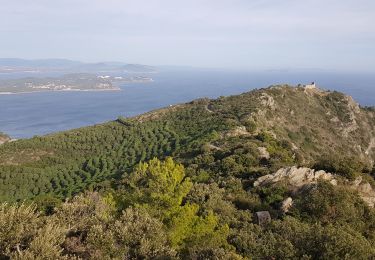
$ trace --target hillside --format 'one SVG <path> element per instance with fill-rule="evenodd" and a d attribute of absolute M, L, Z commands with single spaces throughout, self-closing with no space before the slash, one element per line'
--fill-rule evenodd
<path fill-rule="evenodd" d="M 45 193 L 55 193 L 63 197 L 78 192 L 110 178 L 115 178 L 124 172 L 129 170 L 140 161 L 148 160 L 154 157 L 172 156 L 187 164 L 205 155 L 210 150 L 215 154 L 233 153 L 240 146 L 247 146 L 253 160 L 243 174 L 268 173 L 286 165 L 312 166 L 323 157 L 354 159 L 370 169 L 375 159 L 374 139 L 375 135 L 375 111 L 361 108 L 349 97 L 337 92 L 324 92 L 286 86 L 279 86 L 266 89 L 256 90 L 245 94 L 212 100 L 204 99 L 152 112 L 133 118 L 119 120 L 99 125 L 6 144 L 0 148 L 1 175 L 3 180 L 0 198 L 4 200 L 27 199 Z M 270 155 L 270 159 L 258 161 L 259 153 L 264 147 Z"/>
<path fill-rule="evenodd" d="M 73 255 L 86 259 L 160 258 L 223 259 L 259 258 L 278 259 L 292 258 L 325 259 L 338 258 L 367 259 L 375 256 L 375 212 L 373 208 L 375 180 L 375 109 L 361 107 L 350 97 L 341 93 L 285 85 L 256 90 L 239 95 L 214 99 L 202 99 L 154 111 L 132 118 L 120 118 L 111 122 L 30 139 L 6 143 L 0 146 L 0 201 L 7 202 L 34 201 L 43 214 L 30 216 L 35 207 L 4 205 L 0 210 L 0 220 L 4 219 L 4 225 L 12 226 L 7 212 L 19 212 L 17 217 L 28 216 L 36 223 L 30 229 L 33 234 L 21 251 L 32 256 L 41 252 L 43 243 L 50 245 L 54 259 Z M 274 221 L 267 225 L 254 225 L 253 213 L 267 210 Z M 18 254 L 13 240 L 0 241 L 0 249 L 13 256 Z M 56 229 L 56 240 L 47 241 L 44 234 Z"/>

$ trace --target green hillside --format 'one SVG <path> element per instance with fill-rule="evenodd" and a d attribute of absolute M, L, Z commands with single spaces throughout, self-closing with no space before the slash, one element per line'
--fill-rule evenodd
<path fill-rule="evenodd" d="M 273 86 L 235 96 L 196 100 L 188 103 L 154 111 L 132 118 L 121 118 L 107 123 L 30 139 L 6 143 L 0 146 L 0 201 L 9 203 L 24 202 L 24 204 L 3 204 L 0 209 L 0 251 L 6 256 L 32 259 L 37 255 L 45 255 L 45 259 L 58 259 L 78 257 L 85 259 L 264 259 L 367 259 L 375 257 L 375 211 L 362 195 L 371 198 L 375 172 L 375 109 L 362 108 L 349 97 L 341 93 L 287 86 Z M 294 191 L 281 181 L 273 185 L 254 187 L 254 180 L 289 166 L 308 167 L 329 172 L 335 176 L 335 184 L 321 180 Z M 268 210 L 273 221 L 266 225 L 254 224 L 253 213 Z M 282 204 L 289 196 L 294 200 L 289 210 L 282 210 Z"/>
<path fill-rule="evenodd" d="M 236 163 L 246 160 L 246 168 L 241 162 L 241 169 L 233 169 L 233 175 L 254 175 L 268 173 L 286 165 L 304 165 L 311 166 L 323 156 L 328 155 L 337 158 L 353 158 L 370 167 L 375 157 L 374 150 L 370 148 L 375 136 L 375 119 L 373 110 L 360 108 L 348 97 L 336 92 L 318 92 L 285 86 L 280 86 L 254 91 L 240 95 L 212 100 L 204 99 L 152 112 L 133 118 L 120 118 L 116 121 L 90 127 L 5 144 L 0 147 L 0 200 L 9 201 L 29 199 L 42 194 L 55 194 L 62 198 L 84 190 L 108 184 L 108 180 L 116 178 L 129 171 L 139 162 L 158 157 L 172 156 L 186 165 L 211 155 L 215 161 L 232 161 Z M 258 159 L 258 147 L 265 147 L 271 154 L 267 162 Z M 238 158 L 232 154 L 239 149 L 247 150 L 248 159 L 242 151 Z M 218 171 L 211 174 L 218 175 Z"/>

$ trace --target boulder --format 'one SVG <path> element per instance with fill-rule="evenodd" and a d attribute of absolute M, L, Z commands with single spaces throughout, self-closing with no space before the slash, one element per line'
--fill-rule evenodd
<path fill-rule="evenodd" d="M 259 155 L 260 158 L 263 159 L 269 159 L 270 157 L 270 153 L 268 152 L 266 147 L 258 147 Z"/>
<path fill-rule="evenodd" d="M 293 205 L 293 199 L 290 197 L 289 197 L 283 201 L 281 205 L 281 209 L 283 213 L 287 213 L 289 210 Z"/>
<path fill-rule="evenodd" d="M 271 216 L 269 212 L 267 211 L 259 211 L 261 212 L 256 212 L 254 216 L 255 216 L 256 223 L 261 226 L 263 226 L 271 222 Z"/>
<path fill-rule="evenodd" d="M 283 168 L 277 171 L 276 173 L 263 176 L 257 179 L 254 183 L 255 187 L 259 186 L 270 185 L 282 182 L 292 189 L 298 189 L 304 186 L 309 184 L 316 183 L 319 179 L 326 180 L 333 184 L 333 185 L 337 185 L 337 181 L 331 173 L 327 173 L 324 171 L 315 171 L 314 169 L 306 168 L 298 168 L 294 166 L 293 167 Z"/>

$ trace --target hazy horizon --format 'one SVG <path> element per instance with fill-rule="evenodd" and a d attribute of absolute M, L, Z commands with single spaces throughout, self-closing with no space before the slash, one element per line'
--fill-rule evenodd
<path fill-rule="evenodd" d="M 264 67 L 250 68 L 242 67 L 244 68 L 226 67 L 207 67 L 196 65 L 187 65 L 179 64 L 181 65 L 171 64 L 148 64 L 136 62 L 128 62 L 121 60 L 93 60 L 87 61 L 75 59 L 71 59 L 62 57 L 31 58 L 17 57 L 0 57 L 0 60 L 19 60 L 21 65 L 24 66 L 22 63 L 24 61 L 30 62 L 39 61 L 45 62 L 50 61 L 59 61 L 76 62 L 84 64 L 116 63 L 123 64 L 143 65 L 147 66 L 151 66 L 159 69 L 176 70 L 193 70 L 222 71 L 245 72 L 253 73 L 260 72 L 283 72 L 288 73 L 309 72 L 332 73 L 341 73 L 364 74 L 373 74 L 373 71 L 363 70 L 354 70 L 331 68 L 307 67 Z M 13 72 L 9 75 L 17 73 Z"/>
<path fill-rule="evenodd" d="M 32 1 L 20 0 L 18 1 L 1 1 L 2 7 L 0 11 L 0 30 L 2 37 L 0 44 L 0 57 L 33 59 L 61 58 L 86 62 L 109 61 L 117 61 L 158 66 L 184 66 L 202 68 L 221 68 L 246 70 L 263 69 L 319 69 L 324 70 L 373 72 L 375 64 L 375 2 L 369 0 L 349 1 L 333 0 L 329 1 L 315 0 L 300 1 L 292 0 L 283 1 L 277 0 L 266 1 L 262 0 L 247 1 L 243 0 L 228 1 L 216 0 L 179 2 L 170 0 L 149 1 L 91 0 L 66 0 L 56 1 L 38 0 Z"/>

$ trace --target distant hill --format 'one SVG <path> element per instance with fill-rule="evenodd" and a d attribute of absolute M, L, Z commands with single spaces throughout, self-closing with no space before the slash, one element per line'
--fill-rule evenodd
<path fill-rule="evenodd" d="M 63 59 L 46 59 L 30 60 L 11 58 L 0 58 L 0 72 L 5 72 L 9 73 L 14 72 L 20 72 L 33 70 L 36 71 L 47 72 L 62 71 L 68 73 L 100 73 L 104 72 L 125 73 L 148 73 L 157 71 L 155 67 L 145 65 L 133 64 L 128 64 L 120 62 L 110 62 L 90 63 L 86 63 L 82 62 Z"/>
<path fill-rule="evenodd" d="M 9 67 L 49 67 L 53 68 L 62 67 L 69 67 L 78 66 L 84 64 L 81 62 L 63 59 L 43 59 L 31 60 L 12 58 L 0 58 L 0 66 Z"/>
<path fill-rule="evenodd" d="M 125 72 L 134 73 L 154 72 L 156 72 L 156 68 L 151 66 L 142 65 L 136 64 L 127 64 L 123 66 L 122 67 L 122 68 Z"/>

